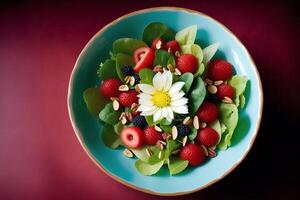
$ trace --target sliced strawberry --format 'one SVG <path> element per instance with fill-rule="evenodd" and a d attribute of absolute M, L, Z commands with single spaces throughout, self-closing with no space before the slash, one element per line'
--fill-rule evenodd
<path fill-rule="evenodd" d="M 153 50 L 162 49 L 164 44 L 163 41 L 163 39 L 161 38 L 155 38 L 152 43 L 151 47 Z"/>
<path fill-rule="evenodd" d="M 141 69 L 146 68 L 152 68 L 154 57 L 155 59 L 155 54 L 153 50 L 151 48 L 147 47 L 142 47 L 137 49 L 136 49 L 134 53 L 134 60 L 136 64 L 134 68 L 134 70 L 137 74 Z"/>
<path fill-rule="evenodd" d="M 171 52 L 171 53 L 175 54 L 176 51 L 180 51 L 180 47 L 179 43 L 175 40 L 174 40 L 167 42 L 164 47 L 166 50 Z"/>
<path fill-rule="evenodd" d="M 116 97 L 120 94 L 119 89 L 119 87 L 122 83 L 119 79 L 113 78 L 105 80 L 104 80 L 101 85 L 101 92 L 103 96 L 108 98 L 112 97 Z"/>
<path fill-rule="evenodd" d="M 224 97 L 230 97 L 228 98 L 233 99 L 235 93 L 234 89 L 231 85 L 227 84 L 223 84 L 219 86 L 218 85 L 217 95 L 220 100 L 224 99 Z"/>
<path fill-rule="evenodd" d="M 196 57 L 191 54 L 184 54 L 180 56 L 179 56 L 176 61 L 176 66 L 179 70 L 181 73 L 192 72 L 190 73 L 195 73 L 197 71 L 198 65 Z"/>
<path fill-rule="evenodd" d="M 157 143 L 158 140 L 163 140 L 162 135 L 160 132 L 156 131 L 154 127 L 152 125 L 151 127 L 147 127 L 144 131 L 144 140 L 145 144 L 153 145 Z"/>
<path fill-rule="evenodd" d="M 202 144 L 207 147 L 211 147 L 216 145 L 218 143 L 219 139 L 219 135 L 214 129 L 210 128 L 203 128 L 198 131 L 197 140 L 200 144 Z"/>
<path fill-rule="evenodd" d="M 195 144 L 186 144 L 181 150 L 179 155 L 181 160 L 187 160 L 189 161 L 189 165 L 194 166 L 202 164 L 205 160 L 205 155 L 201 147 Z"/>
<path fill-rule="evenodd" d="M 215 81 L 222 80 L 224 81 L 230 79 L 232 76 L 233 72 L 232 65 L 228 62 L 224 60 L 212 60 L 214 61 L 210 62 L 208 70 L 208 76 L 211 80 Z"/>
<path fill-rule="evenodd" d="M 130 106 L 134 103 L 138 103 L 138 99 L 137 95 L 140 94 L 134 90 L 128 90 L 130 91 L 121 92 L 119 96 L 119 102 L 122 106 L 127 107 L 132 107 Z"/>
<path fill-rule="evenodd" d="M 140 147 L 143 143 L 144 138 L 143 137 L 143 130 L 139 128 L 135 127 L 127 127 L 122 130 L 120 134 L 120 137 L 124 145 L 130 148 L 136 148 Z"/>
<path fill-rule="evenodd" d="M 217 107 L 216 104 L 209 102 L 203 102 L 203 103 L 198 110 L 197 115 L 200 121 L 207 123 L 213 122 L 214 121 L 218 118 L 219 112 Z"/>

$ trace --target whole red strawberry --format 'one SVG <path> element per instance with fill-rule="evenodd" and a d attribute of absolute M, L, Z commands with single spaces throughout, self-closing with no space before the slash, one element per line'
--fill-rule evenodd
<path fill-rule="evenodd" d="M 202 164 L 205 160 L 205 155 L 201 147 L 195 144 L 188 144 L 182 148 L 179 155 L 181 160 L 187 160 L 189 161 L 189 165 L 194 166 Z"/>
<path fill-rule="evenodd" d="M 207 123 L 213 122 L 214 121 L 218 118 L 219 114 L 218 108 L 217 108 L 216 104 L 209 102 L 203 102 L 203 103 L 200 107 L 197 112 L 197 115 L 200 121 Z"/>
<path fill-rule="evenodd" d="M 170 48 L 170 52 L 174 54 L 175 54 L 176 51 L 180 51 L 180 47 L 179 43 L 175 40 L 174 40 L 167 42 L 164 47 L 168 52 Z"/>
<path fill-rule="evenodd" d="M 208 69 L 208 76 L 211 80 L 215 81 L 222 80 L 224 81 L 230 79 L 232 76 L 233 71 L 232 66 L 230 63 L 224 60 L 212 60 L 214 61 L 210 62 Z"/>
<path fill-rule="evenodd" d="M 138 103 L 138 99 L 137 95 L 140 94 L 134 90 L 128 90 L 130 91 L 121 92 L 119 96 L 119 102 L 122 106 L 127 107 L 132 107 L 130 106 L 134 103 Z"/>
<path fill-rule="evenodd" d="M 158 140 L 163 140 L 162 135 L 160 132 L 156 131 L 154 127 L 152 126 L 148 127 L 144 130 L 144 140 L 145 144 L 153 145 L 157 143 Z"/>
<path fill-rule="evenodd" d="M 211 147 L 216 145 L 218 143 L 219 139 L 219 135 L 214 129 L 210 128 L 203 128 L 198 131 L 197 140 L 200 144 L 202 144 L 207 147 Z"/>
<path fill-rule="evenodd" d="M 192 72 L 190 73 L 195 73 L 197 71 L 198 65 L 196 57 L 191 54 L 184 54 L 180 56 L 179 56 L 176 61 L 176 66 L 179 70 L 181 73 Z"/>
<path fill-rule="evenodd" d="M 228 98 L 233 99 L 235 93 L 234 89 L 231 85 L 227 84 L 223 84 L 219 86 L 218 85 L 217 95 L 220 100 L 224 99 L 224 97 L 230 97 Z"/>
<path fill-rule="evenodd" d="M 119 79 L 113 78 L 105 80 L 102 83 L 101 88 L 101 92 L 103 96 L 108 98 L 113 97 L 118 97 L 120 93 L 119 88 L 119 87 L 122 83 Z"/>

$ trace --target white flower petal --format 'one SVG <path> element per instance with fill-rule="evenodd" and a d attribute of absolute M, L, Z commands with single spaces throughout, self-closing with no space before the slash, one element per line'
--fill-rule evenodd
<path fill-rule="evenodd" d="M 159 120 L 162 116 L 162 111 L 163 110 L 159 109 L 154 113 L 153 118 L 153 120 L 154 122 Z"/>
<path fill-rule="evenodd" d="M 187 114 L 188 113 L 188 109 L 187 106 L 171 106 L 172 110 L 176 113 L 183 114 Z"/>
<path fill-rule="evenodd" d="M 179 99 L 183 97 L 185 94 L 183 91 L 180 91 L 180 92 L 172 94 L 171 99 L 171 101 L 174 101 Z"/>
<path fill-rule="evenodd" d="M 159 72 L 153 77 L 153 85 L 156 90 L 161 91 L 162 91 L 163 86 L 162 83 L 162 77 L 163 79 L 162 74 L 163 73 Z"/>
<path fill-rule="evenodd" d="M 185 83 L 183 82 L 178 82 L 174 83 L 171 87 L 169 91 L 169 95 L 171 96 L 175 93 L 179 92 Z"/>
<path fill-rule="evenodd" d="M 144 93 L 141 93 L 136 96 L 139 97 L 141 99 L 146 99 L 151 100 L 152 99 L 152 95 Z"/>
<path fill-rule="evenodd" d="M 173 121 L 172 120 L 173 118 L 174 120 L 174 114 L 172 109 L 170 108 L 172 107 L 167 107 L 168 112 L 168 116 L 167 117 L 168 121 Z M 170 119 L 170 120 L 169 120 L 169 119 Z"/>
<path fill-rule="evenodd" d="M 153 110 L 140 112 L 142 113 L 139 115 L 146 116 L 150 116 L 157 112 L 157 110 L 160 108 L 155 107 L 155 109 Z"/>
<path fill-rule="evenodd" d="M 165 117 L 165 119 L 168 115 L 168 111 L 167 107 L 163 107 L 162 110 L 162 117 Z"/>
<path fill-rule="evenodd" d="M 152 85 L 146 84 L 139 84 L 138 86 L 143 93 L 150 94 L 150 95 L 154 93 L 155 91 L 154 87 Z"/>
<path fill-rule="evenodd" d="M 187 98 L 182 97 L 182 98 L 171 102 L 170 105 L 173 106 L 181 106 L 187 104 L 188 100 Z"/>
<path fill-rule="evenodd" d="M 150 99 L 146 99 L 142 98 L 141 100 L 141 97 L 138 101 L 139 104 L 142 105 L 149 106 L 153 106 L 154 105 L 152 101 Z"/>
<path fill-rule="evenodd" d="M 138 111 L 150 111 L 155 109 L 157 107 L 155 106 L 150 106 L 140 105 L 137 110 Z"/>
<path fill-rule="evenodd" d="M 170 71 L 166 71 L 163 73 L 164 77 L 165 81 L 164 79 L 163 91 L 168 91 L 172 85 L 172 81 L 173 77 L 171 72 Z"/>

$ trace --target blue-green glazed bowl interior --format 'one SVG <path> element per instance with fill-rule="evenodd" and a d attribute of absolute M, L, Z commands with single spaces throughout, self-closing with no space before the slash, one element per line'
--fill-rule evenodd
<path fill-rule="evenodd" d="M 177 8 L 155 8 L 135 12 L 122 17 L 108 25 L 98 32 L 89 42 L 81 53 L 76 63 L 70 79 L 68 100 L 69 112 L 74 129 L 83 147 L 91 158 L 101 168 L 112 177 L 122 183 L 133 188 L 146 192 L 159 195 L 177 195 L 184 194 L 196 191 L 208 186 L 219 180 L 229 173 L 239 164 L 249 151 L 255 139 L 261 119 L 263 102 L 262 90 L 259 76 L 255 66 L 250 56 L 245 48 L 237 38 L 222 25 L 218 22 L 207 16 L 198 12 Z M 117 39 L 123 37 L 141 38 L 144 26 L 155 21 L 165 23 L 176 32 L 188 26 L 196 24 L 198 27 L 196 42 L 203 48 L 217 41 L 220 45 L 217 55 L 213 58 L 224 58 L 234 65 L 236 74 L 245 75 L 250 79 L 246 91 L 246 104 L 244 109 L 240 111 L 238 126 L 235 131 L 231 147 L 225 151 L 218 151 L 218 156 L 213 159 L 208 160 L 205 164 L 194 168 L 190 167 L 182 173 L 174 176 L 170 176 L 166 166 L 157 174 L 153 176 L 143 176 L 135 169 L 134 165 L 135 159 L 129 159 L 122 154 L 123 149 L 121 148 L 114 150 L 107 148 L 103 143 L 100 137 L 100 130 L 102 126 L 87 110 L 83 99 L 83 91 L 87 88 L 96 86 L 101 80 L 96 76 L 96 71 L 100 63 L 109 57 L 109 52 L 112 48 L 112 43 Z"/>

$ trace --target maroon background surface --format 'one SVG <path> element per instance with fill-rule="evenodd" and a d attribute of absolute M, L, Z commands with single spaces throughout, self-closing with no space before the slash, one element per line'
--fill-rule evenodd
<path fill-rule="evenodd" d="M 260 131 L 253 149 L 241 165 L 233 172 L 221 181 L 202 191 L 186 196 L 177 197 L 173 199 L 226 199 L 230 197 L 236 199 L 266 199 L 299 198 L 299 157 L 296 138 L 299 133 L 299 80 L 300 76 L 299 47 L 299 9 L 293 1 L 218 1 L 214 0 L 164 1 L 125 0 L 121 1 L 109 0 L 107 4 L 96 1 L 89 3 L 85 1 L 43 2 L 21 1 L 1 1 L 0 6 L 0 134 L 0 199 L 124 199 L 163 199 L 167 197 L 157 197 L 130 189 L 116 182 L 100 171 L 85 154 L 74 134 L 68 117 L 66 99 L 69 76 L 78 55 L 88 40 L 104 25 L 123 14 L 143 8 L 166 5 L 179 6 L 197 10 L 206 13 L 224 24 L 238 36 L 251 53 L 261 75 L 264 88 L 265 104 L 263 119 Z"/>

